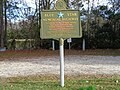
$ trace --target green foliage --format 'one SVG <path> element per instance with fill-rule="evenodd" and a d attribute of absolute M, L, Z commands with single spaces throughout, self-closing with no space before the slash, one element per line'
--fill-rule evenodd
<path fill-rule="evenodd" d="M 95 86 L 89 86 L 87 87 L 81 87 L 77 90 L 96 90 Z"/>
<path fill-rule="evenodd" d="M 91 17 L 90 22 L 88 22 L 89 28 L 88 26 L 89 30 L 83 35 L 86 35 L 85 39 L 86 38 L 87 49 L 88 48 L 99 48 L 104 49 L 102 48 L 107 49 L 105 48 L 119 49 L 120 47 L 120 26 L 119 28 L 120 24 L 119 25 L 120 21 L 120 17 L 119 15 L 120 13 L 114 11 L 113 9 L 109 8 L 107 7 L 109 6 L 106 6 L 102 5 L 104 6 L 99 6 L 91 12 L 94 15 L 92 16 Z"/>
<path fill-rule="evenodd" d="M 17 36 L 16 35 L 14 31 L 9 29 L 8 31 L 7 29 L 7 35 L 8 41 L 9 39 L 13 39 Z"/>

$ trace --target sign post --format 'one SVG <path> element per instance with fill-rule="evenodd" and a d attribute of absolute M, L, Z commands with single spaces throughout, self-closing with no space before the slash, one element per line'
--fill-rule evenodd
<path fill-rule="evenodd" d="M 55 49 L 55 42 L 56 41 L 52 40 L 52 48 L 53 52 Z"/>
<path fill-rule="evenodd" d="M 70 39 L 67 39 L 67 41 L 69 45 L 69 49 L 70 51 L 71 47 L 72 38 L 68 38 Z"/>
<path fill-rule="evenodd" d="M 63 88 L 64 86 L 64 39 L 62 38 L 61 37 L 59 41 L 60 47 L 60 83 Z"/>
<path fill-rule="evenodd" d="M 63 88 L 64 86 L 64 40 L 70 38 L 78 38 L 82 37 L 82 31 L 80 19 L 80 15 L 79 10 L 66 10 L 67 6 L 65 2 L 62 0 L 57 0 L 55 5 L 55 9 L 57 10 L 43 10 L 41 13 L 41 24 L 40 37 L 43 39 L 54 39 L 59 40 L 60 54 L 60 83 Z"/>

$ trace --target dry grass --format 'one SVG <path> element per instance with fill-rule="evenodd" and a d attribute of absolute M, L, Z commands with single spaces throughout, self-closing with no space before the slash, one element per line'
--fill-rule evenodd
<path fill-rule="evenodd" d="M 23 50 L 11 51 L 11 50 L 3 52 L 0 52 L 0 60 L 8 59 L 9 57 L 9 59 L 20 58 L 29 58 L 33 57 L 48 56 L 54 56 L 59 55 L 59 50 L 51 51 L 53 50 L 45 50 L 41 49 L 43 50 Z M 120 50 L 118 49 L 112 50 L 114 49 L 96 49 L 94 50 L 88 50 L 84 51 L 80 50 L 65 50 L 65 55 L 98 55 L 107 56 L 105 55 L 114 56 L 120 56 Z"/>

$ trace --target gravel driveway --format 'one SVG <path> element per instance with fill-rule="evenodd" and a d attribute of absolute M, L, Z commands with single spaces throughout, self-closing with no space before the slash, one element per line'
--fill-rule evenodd
<path fill-rule="evenodd" d="M 65 74 L 68 75 L 73 75 L 88 74 L 92 74 L 96 75 L 101 74 L 106 74 L 110 75 L 115 74 L 120 75 L 120 56 L 90 56 L 82 55 L 84 56 L 72 55 L 67 55 L 69 56 L 65 56 Z M 10 60 L 0 61 L 0 77 L 12 77 L 21 76 L 34 75 L 39 74 L 37 75 L 44 74 L 59 74 L 60 69 L 59 62 L 59 56 L 53 56 L 55 57 L 49 56 L 45 57 L 33 58 L 26 59 L 24 58 L 22 59 Z"/>

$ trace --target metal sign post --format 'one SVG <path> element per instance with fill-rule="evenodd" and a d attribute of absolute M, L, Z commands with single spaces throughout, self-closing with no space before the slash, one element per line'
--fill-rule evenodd
<path fill-rule="evenodd" d="M 52 40 L 52 48 L 53 52 L 55 49 L 55 42 L 56 41 Z"/>
<path fill-rule="evenodd" d="M 71 47 L 72 38 L 68 38 L 70 39 L 67 39 L 67 41 L 69 45 L 69 49 L 70 51 Z"/>
<path fill-rule="evenodd" d="M 85 39 L 83 37 L 83 51 L 85 51 Z"/>
<path fill-rule="evenodd" d="M 63 88 L 64 86 L 64 39 L 62 38 L 61 37 L 59 41 L 60 47 L 60 83 Z"/>

